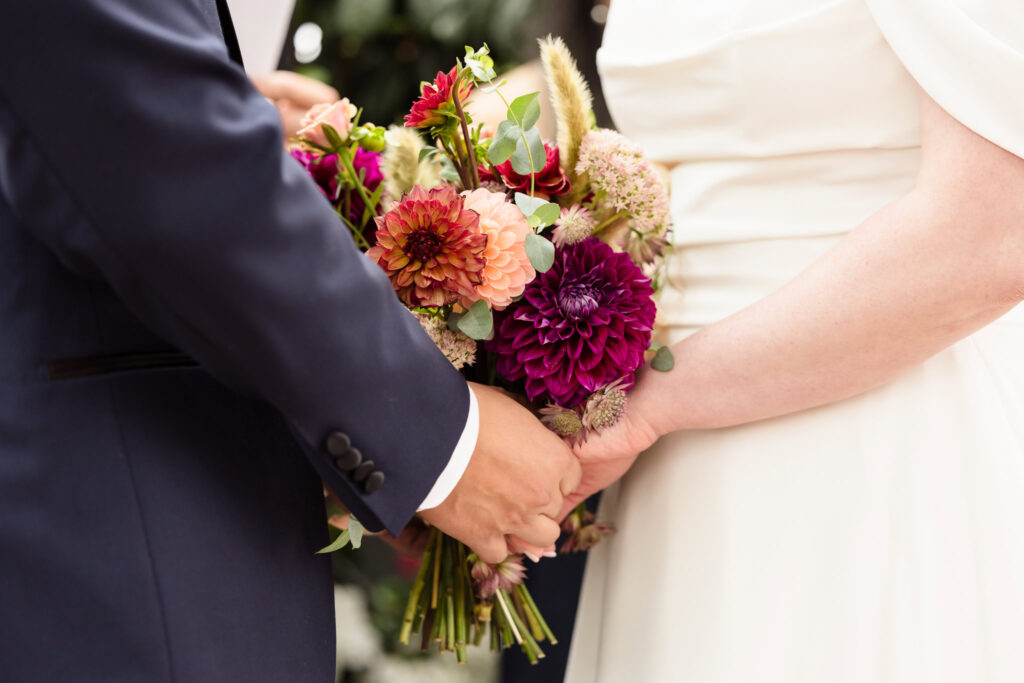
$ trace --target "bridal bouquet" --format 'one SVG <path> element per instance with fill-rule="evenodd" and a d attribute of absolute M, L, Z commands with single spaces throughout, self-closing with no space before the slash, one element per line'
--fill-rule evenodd
<path fill-rule="evenodd" d="M 656 369 L 669 370 L 673 362 L 667 348 L 652 348 L 656 285 L 669 239 L 668 196 L 663 182 L 638 148 L 616 132 L 592 127 L 590 91 L 561 40 L 548 38 L 540 44 L 557 120 L 557 145 L 542 139 L 536 127 L 541 111 L 538 92 L 505 100 L 486 46 L 467 52 L 450 70 L 423 84 L 402 128 L 359 123 L 359 111 L 347 99 L 311 108 L 291 153 L 315 179 L 362 250 L 388 274 L 395 291 L 451 363 L 473 381 L 500 386 L 526 397 L 549 428 L 575 444 L 615 424 L 623 413 L 634 376 L 651 351 Z M 557 642 L 522 582 L 525 572 L 519 555 L 493 566 L 479 560 L 462 544 L 433 529 L 408 603 L 400 639 L 407 643 L 413 632 L 422 632 L 424 650 L 432 639 L 463 661 L 467 643 L 488 639 L 494 650 L 519 643 L 532 663 L 544 655 L 537 641 Z M 594 522 L 580 505 L 563 524 L 570 536 L 562 551 L 587 549 L 611 528 Z M 466 107 L 473 96 L 500 96 L 507 107 L 507 118 L 493 129 L 474 123 Z M 353 520 L 326 552 L 360 540 L 361 527 Z"/>

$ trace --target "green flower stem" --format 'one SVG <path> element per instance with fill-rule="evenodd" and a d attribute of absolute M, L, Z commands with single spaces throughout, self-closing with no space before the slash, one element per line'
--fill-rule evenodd
<path fill-rule="evenodd" d="M 529 591 L 525 585 L 519 585 L 515 588 L 526 605 L 528 617 L 531 613 L 537 621 L 546 639 L 553 645 L 557 644 L 558 642 L 538 608 Z"/>
<path fill-rule="evenodd" d="M 593 230 L 591 234 L 596 236 L 603 230 L 620 219 L 628 217 L 629 213 L 624 210 L 614 214 L 601 223 Z"/>
<path fill-rule="evenodd" d="M 506 110 L 513 116 L 513 120 L 517 127 L 522 131 L 521 138 L 525 145 L 530 163 L 531 174 L 530 175 L 530 196 L 534 196 L 535 188 L 535 177 L 538 170 L 530 149 L 529 144 L 526 138 L 525 132 L 520 124 L 522 121 L 511 112 L 511 108 L 509 103 L 499 90 L 495 90 L 495 92 L 506 106 Z"/>
<path fill-rule="evenodd" d="M 478 188 L 480 184 L 477 160 L 476 160 L 466 118 L 458 93 L 458 81 L 452 89 L 452 94 L 453 102 L 457 115 L 459 119 L 467 154 L 467 159 L 469 166 L 469 175 L 472 185 L 466 188 L 473 190 Z"/>
<path fill-rule="evenodd" d="M 432 582 L 432 590 L 430 604 L 431 611 L 437 609 L 440 572 L 440 567 L 444 536 L 443 532 L 438 532 L 436 539 L 436 547 L 434 557 L 434 564 Z"/>
<path fill-rule="evenodd" d="M 432 561 L 432 542 L 428 542 L 407 603 L 399 636 L 399 641 L 405 645 L 409 643 L 417 610 L 420 600 L 420 596 L 425 586 L 426 576 Z M 435 527 L 430 533 L 435 534 L 440 533 Z"/>
<path fill-rule="evenodd" d="M 376 205 L 371 202 L 360 179 L 359 174 L 355 171 L 349 150 L 346 148 L 338 149 L 338 159 L 345 169 L 354 183 L 357 191 L 364 204 L 364 212 L 369 211 L 376 216 Z"/>
<path fill-rule="evenodd" d="M 343 208 L 337 208 L 336 211 L 343 222 L 349 230 L 358 246 L 363 250 L 368 250 L 370 246 L 363 235 L 361 230 L 355 227 L 347 218 L 347 212 L 343 212 Z"/>
<path fill-rule="evenodd" d="M 535 664 L 539 659 L 545 657 L 536 641 L 520 618 L 516 610 L 508 608 L 507 604 L 511 599 L 507 592 L 503 589 L 499 589 L 497 594 L 505 611 L 506 616 L 510 619 L 512 628 L 518 642 L 532 664 Z"/>

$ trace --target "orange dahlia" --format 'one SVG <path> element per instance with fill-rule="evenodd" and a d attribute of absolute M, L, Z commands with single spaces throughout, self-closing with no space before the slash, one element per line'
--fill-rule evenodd
<path fill-rule="evenodd" d="M 536 273 L 527 256 L 525 246 L 526 238 L 532 231 L 520 209 L 506 201 L 505 193 L 496 193 L 481 188 L 464 194 L 465 208 L 479 213 L 479 231 L 486 236 L 486 246 L 483 253 L 485 264 L 482 274 L 482 281 L 476 288 L 475 297 L 463 297 L 462 304 L 467 308 L 472 305 L 474 299 L 484 299 L 496 310 L 502 310 L 523 293 L 527 284 L 534 279 Z"/>
<path fill-rule="evenodd" d="M 472 296 L 476 287 L 482 282 L 481 272 L 486 265 L 484 254 L 488 238 L 479 232 L 479 217 L 476 212 L 465 208 L 463 199 L 454 188 L 444 187 L 428 190 L 416 185 L 402 200 L 394 202 L 385 216 L 375 218 L 377 244 L 368 250 L 367 255 L 385 270 L 400 299 L 410 306 L 436 307 L 452 303 L 463 297 Z"/>

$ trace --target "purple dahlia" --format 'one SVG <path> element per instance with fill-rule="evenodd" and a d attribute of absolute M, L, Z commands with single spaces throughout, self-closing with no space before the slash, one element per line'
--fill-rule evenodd
<path fill-rule="evenodd" d="M 643 364 L 645 350 L 649 348 L 656 309 L 651 282 L 625 253 L 616 253 L 606 244 L 592 237 L 557 251 L 553 267 L 528 285 L 521 300 L 499 315 L 494 338 L 488 347 L 497 354 L 497 371 L 509 381 L 524 379 L 526 392 L 531 401 L 542 399 L 569 408 L 579 405 L 598 389 L 623 377 L 622 389 L 632 386 L 634 372 Z"/>

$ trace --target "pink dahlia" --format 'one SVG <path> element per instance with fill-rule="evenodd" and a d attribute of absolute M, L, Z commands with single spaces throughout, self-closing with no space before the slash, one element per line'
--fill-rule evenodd
<path fill-rule="evenodd" d="M 651 282 L 625 253 L 616 253 L 606 244 L 592 237 L 557 251 L 553 267 L 527 286 L 522 300 L 505 311 L 496 322 L 496 334 L 488 347 L 497 354 L 497 370 L 507 381 L 525 380 L 525 391 L 530 400 L 544 400 L 569 408 L 577 407 L 599 388 L 622 378 L 621 389 L 632 386 L 634 372 L 643 364 L 645 350 L 649 347 L 655 312 Z"/>
<path fill-rule="evenodd" d="M 526 285 L 537 275 L 525 251 L 526 236 L 532 232 L 522 212 L 515 206 L 507 202 L 504 194 L 491 192 L 485 189 L 478 189 L 464 194 L 464 207 L 479 213 L 479 231 L 487 237 L 484 253 L 485 267 L 481 273 L 482 281 L 477 287 L 473 297 L 465 297 L 461 303 L 468 308 L 477 299 L 484 299 L 496 310 L 502 310 L 523 293 Z"/>
<path fill-rule="evenodd" d="M 404 117 L 406 127 L 417 128 L 431 128 L 441 126 L 449 122 L 458 120 L 453 100 L 453 89 L 456 83 L 458 74 L 457 67 L 453 67 L 448 74 L 439 71 L 433 83 L 424 82 L 421 86 L 421 96 L 412 106 L 411 112 Z M 458 96 L 461 102 L 465 101 L 472 91 L 472 80 L 464 79 L 458 89 Z"/>
<path fill-rule="evenodd" d="M 367 255 L 385 270 L 401 300 L 412 306 L 440 306 L 452 303 L 462 297 L 471 296 L 481 281 L 481 271 L 485 268 L 484 252 L 488 238 L 479 232 L 479 215 L 475 212 L 464 208 L 463 198 L 451 186 L 427 190 L 417 186 L 401 200 L 394 202 L 385 215 L 374 219 L 378 228 L 376 235 L 377 244 L 367 251 Z"/>
<path fill-rule="evenodd" d="M 535 194 L 547 196 L 557 196 L 567 194 L 571 188 L 568 178 L 561 168 L 559 163 L 560 155 L 558 147 L 545 143 L 544 147 L 546 155 L 546 159 L 534 161 L 538 166 L 543 160 L 543 167 L 533 175 Z M 481 164 L 479 171 L 481 182 L 500 182 L 511 191 L 529 193 L 531 184 L 531 174 L 521 175 L 514 170 L 510 159 L 495 167 L 496 174 L 487 166 Z"/>

